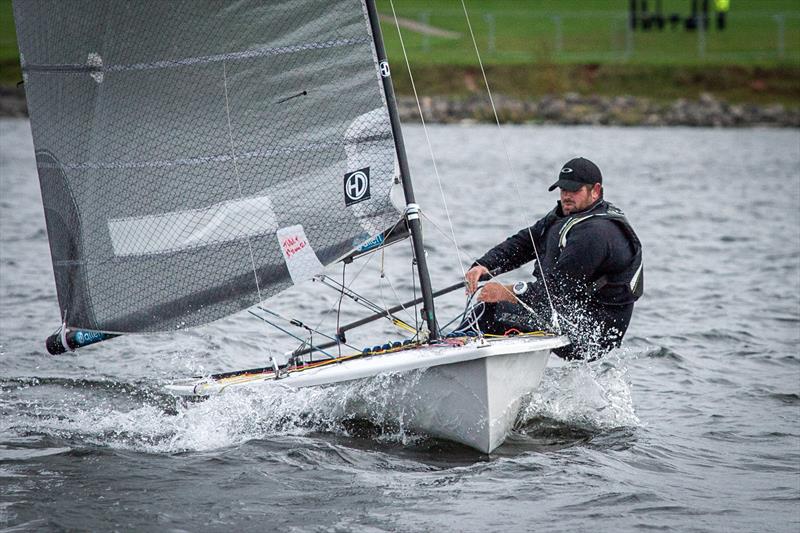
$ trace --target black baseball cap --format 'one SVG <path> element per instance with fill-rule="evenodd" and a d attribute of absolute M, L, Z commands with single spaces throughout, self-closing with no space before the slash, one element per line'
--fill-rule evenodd
<path fill-rule="evenodd" d="M 599 168 L 591 161 L 582 157 L 578 157 L 571 160 L 564 164 L 560 171 L 557 181 L 549 187 L 549 191 L 559 188 L 572 192 L 576 191 L 585 185 L 591 185 L 597 183 L 602 183 L 602 176 Z"/>

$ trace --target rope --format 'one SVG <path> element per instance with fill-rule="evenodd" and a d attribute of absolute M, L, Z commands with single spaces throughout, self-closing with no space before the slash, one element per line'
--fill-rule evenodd
<path fill-rule="evenodd" d="M 498 116 L 492 94 L 485 71 L 472 27 L 465 3 L 465 0 L 461 0 L 462 7 L 464 12 L 466 21 L 482 75 L 500 137 L 509 170 L 516 192 L 516 198 L 522 213 L 526 212 L 525 207 L 520 199 L 522 198 L 515 170 L 513 167 Z M 556 330 L 560 332 L 560 327 L 558 322 L 558 318 L 541 264 L 537 248 L 529 224 L 528 231 L 535 254 L 537 265 L 541 273 L 541 280 L 547 296 L 552 315 L 551 319 Z M 528 224 L 527 220 L 523 221 Z"/>

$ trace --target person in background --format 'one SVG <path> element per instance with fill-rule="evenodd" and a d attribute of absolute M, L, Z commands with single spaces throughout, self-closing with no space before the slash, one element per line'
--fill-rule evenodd
<path fill-rule="evenodd" d="M 730 8 L 730 0 L 714 0 L 714 2 L 716 13 L 716 17 L 717 29 L 722 32 L 726 26 L 726 20 L 727 14 Z"/>

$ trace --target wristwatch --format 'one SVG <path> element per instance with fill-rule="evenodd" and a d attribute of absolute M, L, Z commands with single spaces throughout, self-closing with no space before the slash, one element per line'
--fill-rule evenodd
<path fill-rule="evenodd" d="M 513 285 L 513 291 L 515 295 L 520 296 L 524 294 L 527 290 L 528 289 L 528 285 L 526 282 L 520 281 Z"/>

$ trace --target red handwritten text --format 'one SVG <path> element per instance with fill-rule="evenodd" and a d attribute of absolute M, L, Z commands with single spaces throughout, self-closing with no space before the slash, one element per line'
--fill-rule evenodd
<path fill-rule="evenodd" d="M 307 245 L 307 241 L 303 240 L 298 236 L 292 236 L 283 240 L 281 244 L 285 253 L 287 258 L 290 258 L 301 250 Z"/>

